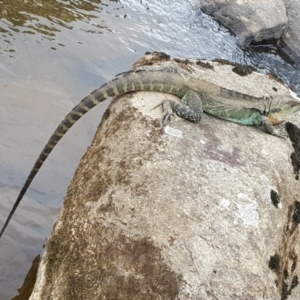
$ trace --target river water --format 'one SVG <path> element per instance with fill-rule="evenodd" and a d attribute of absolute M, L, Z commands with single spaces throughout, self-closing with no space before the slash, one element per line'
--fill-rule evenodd
<path fill-rule="evenodd" d="M 116 74 L 126 70 L 147 51 L 162 51 L 176 57 L 209 59 L 222 58 L 237 62 L 255 65 L 263 71 L 273 72 L 300 93 L 298 69 L 284 62 L 278 55 L 267 53 L 244 53 L 235 44 L 236 39 L 226 30 L 200 11 L 197 0 L 159 1 L 151 0 L 147 1 L 51 0 L 0 0 L 0 176 L 0 228 L 4 222 L 35 160 L 48 139 L 67 112 L 85 96 L 96 88 L 112 78 Z M 34 257 L 43 251 L 43 245 L 62 206 L 64 195 L 80 158 L 89 144 L 108 102 L 95 108 L 67 134 L 50 156 L 29 189 L 0 242 L 0 299 L 9 299 L 18 294 L 17 290 L 21 285 Z"/>

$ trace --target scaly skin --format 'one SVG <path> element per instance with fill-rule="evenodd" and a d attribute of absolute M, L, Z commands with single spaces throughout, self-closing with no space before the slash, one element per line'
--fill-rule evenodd
<path fill-rule="evenodd" d="M 180 103 L 169 100 L 164 100 L 162 104 L 164 109 L 163 124 L 174 113 L 181 117 L 193 122 L 199 122 L 202 116 L 203 111 L 215 117 L 244 125 L 248 125 L 263 126 L 269 134 L 280 135 L 273 126 L 282 122 L 290 115 L 300 110 L 300 104 L 295 101 L 291 101 L 282 105 L 266 109 L 269 105 L 268 101 L 262 98 L 256 98 L 224 89 L 216 85 L 203 80 L 194 78 L 184 73 L 164 70 L 146 71 L 141 70 L 136 72 L 129 72 L 109 82 L 93 92 L 82 100 L 79 104 L 74 107 L 57 128 L 45 146 L 34 165 L 0 233 L 1 238 L 9 222 L 32 181 L 43 164 L 53 149 L 59 141 L 73 125 L 76 122 L 86 113 L 98 104 L 109 98 L 135 91 L 153 91 L 177 95 L 181 99 Z M 244 102 L 248 104 L 243 107 Z"/>

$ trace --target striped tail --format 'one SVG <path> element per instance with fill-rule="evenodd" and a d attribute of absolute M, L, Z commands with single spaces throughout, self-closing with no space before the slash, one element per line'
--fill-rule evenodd
<path fill-rule="evenodd" d="M 119 95 L 120 93 L 124 93 L 121 80 L 117 79 L 113 80 L 92 92 L 91 94 L 86 97 L 77 105 L 73 108 L 71 112 L 67 114 L 65 118 L 57 128 L 42 151 L 34 165 L 26 181 L 17 198 L 9 215 L 6 220 L 4 225 L 1 230 L 0 235 L 0 239 L 3 234 L 5 230 L 16 210 L 19 204 L 31 183 L 41 167 L 49 155 L 56 145 L 69 129 L 86 113 L 98 104 L 111 97 Z M 122 91 L 118 90 L 121 89 Z"/>

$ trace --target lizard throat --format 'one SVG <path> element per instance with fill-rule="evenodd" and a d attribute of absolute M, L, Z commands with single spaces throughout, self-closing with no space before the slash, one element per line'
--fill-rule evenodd
<path fill-rule="evenodd" d="M 273 125 L 277 125 L 282 123 L 285 121 L 281 120 L 278 120 L 272 116 L 268 116 L 268 118 Z"/>

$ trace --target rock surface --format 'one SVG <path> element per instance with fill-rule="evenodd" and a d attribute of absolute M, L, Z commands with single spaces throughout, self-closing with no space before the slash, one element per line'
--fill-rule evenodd
<path fill-rule="evenodd" d="M 257 128 L 238 125 L 205 115 L 199 124 L 194 124 L 181 119 L 174 122 L 162 132 L 159 128 L 160 109 L 150 110 L 167 95 L 151 92 L 141 92 L 117 98 L 109 107 L 98 129 L 91 145 L 82 159 L 68 190 L 61 214 L 46 245 L 46 251 L 39 269 L 38 278 L 30 300 L 53 299 L 199 299 L 245 300 L 256 299 L 300 299 L 298 279 L 300 269 L 299 258 L 300 186 L 290 159 L 295 147 L 299 147 L 296 140 L 293 147 L 291 141 L 269 135 Z M 255 93 L 261 95 L 270 94 L 290 97 L 288 89 L 275 80 L 264 75 L 253 73 L 243 77 L 232 71 L 233 66 L 216 62 L 211 69 L 204 63 L 194 63 L 176 60 L 178 65 L 225 87 L 235 84 L 240 92 Z M 292 125 L 291 134 L 296 137 L 297 128 Z M 139 62 L 136 66 L 150 62 L 146 59 Z M 169 61 L 162 64 L 176 64 Z"/>
<path fill-rule="evenodd" d="M 283 46 L 283 50 L 298 64 L 300 63 L 300 25 L 299 21 L 300 17 L 300 0 L 282 0 L 285 4 L 288 18 L 288 25 L 283 35 L 282 39 L 284 44 Z"/>
<path fill-rule="evenodd" d="M 227 1 L 221 0 L 205 0 L 200 2 L 201 9 L 206 13 L 213 16 L 219 22 L 224 26 L 230 29 L 238 38 L 237 42 L 240 47 L 245 48 L 252 44 L 256 45 L 270 41 L 277 46 L 293 59 L 296 63 L 300 63 L 300 26 L 299 22 L 300 12 L 300 0 L 277 0 L 267 1 L 253 0 L 249 1 L 245 0 L 231 0 Z"/>

